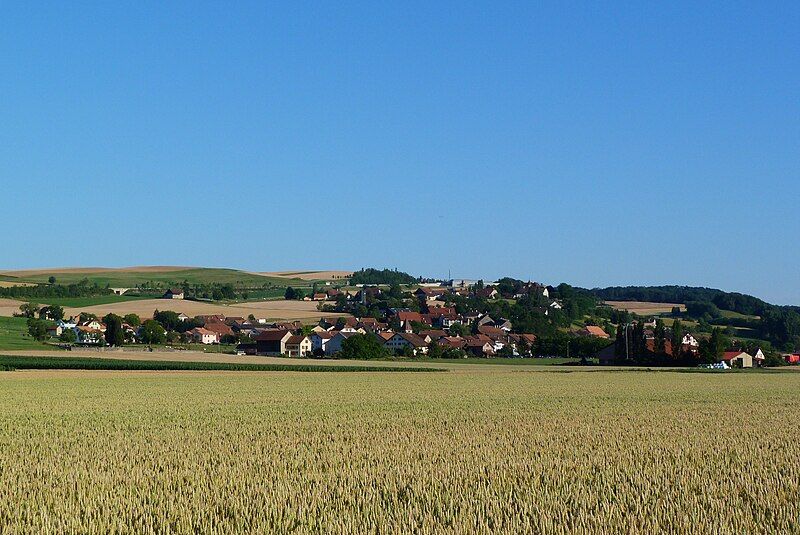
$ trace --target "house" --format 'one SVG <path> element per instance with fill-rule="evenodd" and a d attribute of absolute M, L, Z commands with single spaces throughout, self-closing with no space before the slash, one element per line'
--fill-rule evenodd
<path fill-rule="evenodd" d="M 698 340 L 690 333 L 686 333 L 683 337 L 682 342 L 682 346 L 689 348 L 698 348 L 699 344 Z"/>
<path fill-rule="evenodd" d="M 504 318 L 500 318 L 500 319 L 493 322 L 493 326 L 497 328 L 501 329 L 505 331 L 511 331 L 512 327 L 512 323 L 511 321 Z"/>
<path fill-rule="evenodd" d="M 759 367 L 763 365 L 765 360 L 766 360 L 766 357 L 761 348 L 757 348 L 757 349 L 753 356 L 754 364 L 754 365 L 759 366 Z"/>
<path fill-rule="evenodd" d="M 465 341 L 463 338 L 459 337 L 446 336 L 438 339 L 437 343 L 441 346 L 446 347 L 457 349 L 461 349 L 465 346 Z"/>
<path fill-rule="evenodd" d="M 322 331 L 314 332 L 310 335 L 311 347 L 312 353 L 325 353 L 326 351 L 328 342 L 337 334 L 336 332 L 326 331 Z"/>
<path fill-rule="evenodd" d="M 314 301 L 324 301 L 327 299 L 328 295 L 327 293 L 314 293 L 312 297 L 313 302 Z"/>
<path fill-rule="evenodd" d="M 488 336 L 481 334 L 478 335 L 465 337 L 465 345 L 464 349 L 468 352 L 476 356 L 487 356 L 495 354 L 495 347 L 493 341 Z"/>
<path fill-rule="evenodd" d="M 602 329 L 598 326 L 591 325 L 585 327 L 577 332 L 578 335 L 583 336 L 592 336 L 600 338 L 607 339 L 611 337 Z"/>
<path fill-rule="evenodd" d="M 187 321 L 191 318 L 186 314 L 181 312 L 181 313 L 178 314 L 178 319 L 183 322 Z"/>
<path fill-rule="evenodd" d="M 338 353 L 342 350 L 342 345 L 345 340 L 350 337 L 359 334 L 361 334 L 357 332 L 339 331 L 329 340 L 325 347 L 325 355 L 332 355 Z"/>
<path fill-rule="evenodd" d="M 731 367 L 746 368 L 753 368 L 753 356 L 745 352 L 736 350 L 737 351 L 728 351 L 723 354 L 722 361 L 729 364 Z"/>
<path fill-rule="evenodd" d="M 103 344 L 103 333 L 101 330 L 92 328 L 87 326 L 77 326 L 76 328 L 77 339 L 78 343 L 85 344 Z"/>
<path fill-rule="evenodd" d="M 310 356 L 312 352 L 312 344 L 311 340 L 308 336 L 298 335 L 292 335 L 285 341 L 286 354 L 290 357 L 301 357 Z"/>
<path fill-rule="evenodd" d="M 286 353 L 286 342 L 292 335 L 290 330 L 273 329 L 261 332 L 255 339 L 257 350 L 257 354 L 262 355 L 282 355 Z"/>
<path fill-rule="evenodd" d="M 47 327 L 47 333 L 49 336 L 57 338 L 61 336 L 61 335 L 64 330 L 60 325 L 52 325 Z"/>
<path fill-rule="evenodd" d="M 105 332 L 106 326 L 98 320 L 94 319 L 88 320 L 80 323 L 77 327 L 84 327 L 89 329 L 98 331 Z"/>
<path fill-rule="evenodd" d="M 405 351 L 407 347 L 410 348 L 415 356 L 419 354 L 426 354 L 428 350 L 428 345 L 424 338 L 416 334 L 403 332 L 404 333 L 396 333 L 384 343 L 384 346 L 391 351 L 397 353 Z"/>
<path fill-rule="evenodd" d="M 233 336 L 233 330 L 229 326 L 224 323 L 217 321 L 208 321 L 203 326 L 206 330 L 214 332 L 218 335 L 218 343 L 225 336 Z"/>
<path fill-rule="evenodd" d="M 215 332 L 202 327 L 197 327 L 186 332 L 186 334 L 193 342 L 207 345 L 220 343 L 220 338 L 219 334 Z"/>
<path fill-rule="evenodd" d="M 795 353 L 793 354 L 788 354 L 784 356 L 785 360 L 788 364 L 800 364 L 800 353 Z"/>
<path fill-rule="evenodd" d="M 167 299 L 184 299 L 184 293 L 182 289 L 170 288 L 163 294 L 162 298 Z"/>
<path fill-rule="evenodd" d="M 489 299 L 493 299 L 499 297 L 499 292 L 493 286 L 489 286 L 481 289 L 475 290 L 475 296 L 479 298 Z"/>

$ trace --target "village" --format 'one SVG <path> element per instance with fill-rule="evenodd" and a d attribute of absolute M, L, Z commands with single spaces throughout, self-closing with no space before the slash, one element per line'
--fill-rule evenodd
<path fill-rule="evenodd" d="M 557 288 L 530 282 L 516 285 L 513 290 L 494 284 L 463 280 L 418 285 L 405 291 L 395 286 L 366 285 L 350 290 L 333 287 L 316 291 L 300 298 L 318 302 L 318 310 L 342 312 L 338 317 L 322 317 L 315 325 L 297 321 L 270 321 L 264 318 L 232 316 L 217 314 L 194 316 L 167 310 L 155 311 L 152 318 L 140 318 L 130 314 L 118 319 L 125 344 L 227 346 L 231 352 L 242 355 L 331 358 L 384 356 L 444 358 L 510 358 L 555 357 L 541 345 L 538 334 L 517 328 L 511 320 L 503 316 L 469 310 L 455 304 L 454 299 L 460 303 L 502 299 L 501 287 L 508 297 L 519 300 L 535 300 L 530 309 L 544 317 L 563 313 L 565 302 Z M 603 365 L 617 364 L 629 358 L 632 351 L 675 358 L 698 356 L 702 341 L 692 333 L 680 333 L 678 341 L 668 327 L 660 332 L 657 320 L 639 319 L 625 327 L 624 345 L 619 332 L 612 338 L 612 325 L 585 324 L 569 333 L 573 340 L 586 339 L 585 347 L 597 348 L 571 355 L 587 363 L 590 358 Z M 59 319 L 47 327 L 48 336 L 70 346 L 105 346 L 108 342 L 106 319 L 83 314 L 79 318 Z M 763 367 L 766 357 L 761 349 L 724 348 L 719 359 L 703 364 L 714 369 Z M 369 351 L 378 355 L 362 355 L 347 348 L 364 339 L 369 342 Z M 162 297 L 170 301 L 185 299 L 183 290 L 170 287 Z M 784 357 L 788 363 L 800 363 L 800 354 L 789 354 Z M 356 314 L 370 309 L 372 315 Z M 632 340 L 628 330 L 637 332 Z M 49 313 L 43 308 L 39 315 Z"/>

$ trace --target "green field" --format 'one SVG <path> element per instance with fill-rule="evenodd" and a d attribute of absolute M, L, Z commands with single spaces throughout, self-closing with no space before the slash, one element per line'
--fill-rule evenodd
<path fill-rule="evenodd" d="M 446 373 L 380 373 L 32 371 L 0 373 L 0 520 L 8 533 L 628 533 L 797 533 L 799 529 L 800 464 L 797 460 L 800 373 L 691 374 L 599 371 L 583 372 L 518 371 L 513 367 L 485 366 Z"/>
<path fill-rule="evenodd" d="M 78 308 L 98 305 L 147 299 L 152 299 L 152 296 L 101 295 L 103 296 L 82 297 L 50 298 L 42 298 L 39 300 L 29 299 L 29 301 L 36 301 L 43 305 L 58 305 L 64 307 Z"/>
<path fill-rule="evenodd" d="M 158 272 L 130 271 L 113 271 L 93 273 L 54 272 L 38 274 L 24 277 L 5 277 L 10 281 L 46 283 L 51 275 L 55 276 L 58 284 L 66 284 L 75 283 L 85 279 L 100 286 L 123 287 L 135 287 L 139 285 L 153 284 L 162 287 L 179 285 L 185 281 L 191 284 L 210 284 L 214 283 L 223 284 L 228 283 L 240 286 L 246 286 L 259 287 L 266 284 L 284 288 L 288 286 L 305 287 L 311 286 L 311 282 L 298 279 L 254 275 L 239 270 L 218 268 L 194 268 L 190 269 Z"/>
<path fill-rule="evenodd" d="M 27 322 L 27 318 L 7 317 L 0 316 L 0 350 L 15 350 L 44 349 L 46 345 L 28 336 Z"/>
<path fill-rule="evenodd" d="M 278 371 L 307 372 L 428 372 L 445 371 L 431 368 L 372 366 L 340 366 L 320 365 L 227 363 L 151 360 L 138 360 L 63 356 L 59 357 L 38 356 L 34 357 L 6 355 L 0 355 L 0 371 L 27 370 L 113 370 L 136 371 L 248 371 L 255 372 Z"/>

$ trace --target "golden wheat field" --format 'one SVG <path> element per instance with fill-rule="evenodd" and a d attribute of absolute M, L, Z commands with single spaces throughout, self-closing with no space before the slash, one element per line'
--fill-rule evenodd
<path fill-rule="evenodd" d="M 65 372 L 0 372 L 0 532 L 7 533 L 607 533 L 797 533 L 800 529 L 800 425 L 800 373 L 559 372 L 502 370 L 482 372 L 407 373 Z"/>

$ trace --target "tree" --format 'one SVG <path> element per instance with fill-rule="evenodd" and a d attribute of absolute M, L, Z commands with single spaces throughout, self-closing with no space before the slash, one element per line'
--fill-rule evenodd
<path fill-rule="evenodd" d="M 79 316 L 79 321 L 80 323 L 84 323 L 90 321 L 97 320 L 98 318 L 95 314 L 91 313 L 83 312 L 81 312 Z"/>
<path fill-rule="evenodd" d="M 166 332 L 163 326 L 158 322 L 154 320 L 146 320 L 142 325 L 140 331 L 140 338 L 143 343 L 152 344 L 164 343 L 166 339 Z"/>
<path fill-rule="evenodd" d="M 666 329 L 663 320 L 657 318 L 655 325 L 654 333 L 655 341 L 655 352 L 660 355 L 666 354 Z"/>
<path fill-rule="evenodd" d="M 672 337 L 671 341 L 672 345 L 673 357 L 678 358 L 682 357 L 682 349 L 684 333 L 682 323 L 680 320 L 675 320 L 672 326 Z"/>
<path fill-rule="evenodd" d="M 437 358 L 442 358 L 444 351 L 443 347 L 438 343 L 436 341 L 432 341 L 428 346 L 427 357 L 432 359 Z"/>
<path fill-rule="evenodd" d="M 178 330 L 182 327 L 184 322 L 179 317 L 179 313 L 172 311 L 155 311 L 153 319 L 162 325 L 166 331 Z"/>
<path fill-rule="evenodd" d="M 110 346 L 116 346 L 118 347 L 124 345 L 125 339 L 125 335 L 122 328 L 123 318 L 115 314 L 108 314 L 102 318 L 106 326 L 105 339 Z"/>
<path fill-rule="evenodd" d="M 28 303 L 23 303 L 19 308 L 23 317 L 32 318 L 38 313 L 39 309 L 39 305 L 35 303 L 30 302 Z"/>
<path fill-rule="evenodd" d="M 297 291 L 292 287 L 290 286 L 286 288 L 284 295 L 284 299 L 287 300 L 292 300 L 297 299 Z"/>
<path fill-rule="evenodd" d="M 368 334 L 356 334 L 346 339 L 342 344 L 342 349 L 339 355 L 340 358 L 361 359 L 373 359 L 387 357 L 388 353 L 384 347 L 375 336 Z"/>
<path fill-rule="evenodd" d="M 140 317 L 136 314 L 131 313 L 124 316 L 122 321 L 132 327 L 137 327 L 141 325 L 141 321 Z"/>
<path fill-rule="evenodd" d="M 719 362 L 729 344 L 728 338 L 724 335 L 722 330 L 718 328 L 713 328 L 710 337 L 701 341 L 699 349 L 700 362 L 709 363 Z"/>
<path fill-rule="evenodd" d="M 64 329 L 61 334 L 59 338 L 61 342 L 70 343 L 75 343 L 77 340 L 77 335 L 73 329 Z"/>
<path fill-rule="evenodd" d="M 64 315 L 64 311 L 63 307 L 56 305 L 52 305 L 43 307 L 39 311 L 39 315 L 40 319 L 49 319 L 55 321 L 59 321 L 63 319 Z"/>
<path fill-rule="evenodd" d="M 38 341 L 44 341 L 47 337 L 47 325 L 44 321 L 30 317 L 27 321 L 28 332 L 32 338 Z"/>
<path fill-rule="evenodd" d="M 56 277 L 51 275 L 48 279 L 49 284 L 55 284 L 56 280 Z"/>
<path fill-rule="evenodd" d="M 455 323 L 449 327 L 449 331 L 452 336 L 463 336 L 466 330 L 463 324 L 459 323 Z"/>

